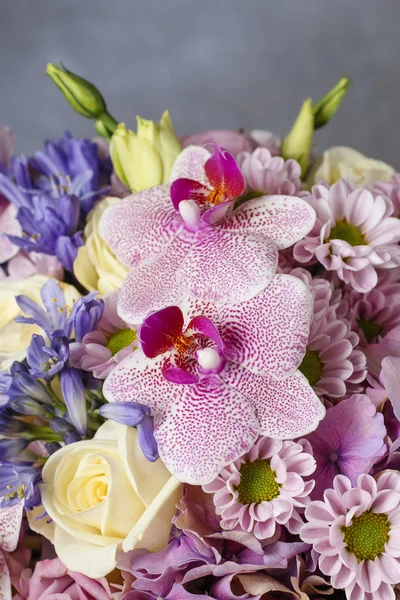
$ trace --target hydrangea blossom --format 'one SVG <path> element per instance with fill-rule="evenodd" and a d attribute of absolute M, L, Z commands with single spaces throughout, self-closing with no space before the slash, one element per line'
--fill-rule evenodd
<path fill-rule="evenodd" d="M 374 197 L 371 192 L 364 189 L 355 189 L 347 182 L 341 181 L 328 188 L 323 185 L 315 185 L 307 200 L 316 211 L 317 219 L 312 231 L 294 246 L 294 256 L 300 263 L 309 263 L 317 260 L 329 271 L 335 271 L 340 279 L 360 293 L 366 293 L 376 286 L 378 279 L 377 269 L 388 269 L 400 265 L 400 220 L 393 216 L 393 204 L 387 197 L 381 196 Z"/>
<path fill-rule="evenodd" d="M 276 249 L 288 247 L 303 237 L 313 227 L 315 215 L 313 208 L 306 202 L 296 197 L 278 196 L 258 198 L 245 203 L 233 210 L 233 200 L 243 193 L 245 185 L 243 176 L 233 156 L 217 146 L 212 156 L 205 148 L 191 146 L 185 149 L 177 159 L 172 174 L 172 186 L 164 185 L 134 194 L 106 212 L 100 223 L 100 232 L 118 258 L 132 269 L 122 289 L 119 304 L 119 316 L 129 323 L 140 323 L 149 312 L 182 302 L 186 295 L 217 304 L 237 303 L 249 300 L 265 288 L 276 273 L 278 254 Z"/>
<path fill-rule="evenodd" d="M 299 279 L 284 275 L 277 275 L 265 290 L 247 303 L 224 307 L 189 301 L 184 315 L 178 307 L 169 307 L 150 315 L 139 329 L 141 349 L 130 355 L 113 370 L 105 381 L 103 392 L 108 401 L 126 402 L 135 401 L 150 407 L 155 420 L 154 432 L 161 458 L 173 474 L 190 483 L 208 483 L 216 477 L 222 468 L 249 450 L 259 433 L 281 439 L 297 437 L 313 430 L 324 414 L 324 408 L 302 374 L 296 370 L 304 355 L 311 313 L 311 297 L 305 285 Z"/>

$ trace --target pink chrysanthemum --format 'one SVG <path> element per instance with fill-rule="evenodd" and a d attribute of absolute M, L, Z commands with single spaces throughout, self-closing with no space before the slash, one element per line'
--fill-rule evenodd
<path fill-rule="evenodd" d="M 223 469 L 214 481 L 203 486 L 204 491 L 214 494 L 214 500 L 217 514 L 221 516 L 221 528 L 229 530 L 239 528 L 247 532 L 253 532 L 256 537 L 262 540 L 279 537 L 282 524 L 292 533 L 298 533 L 303 523 L 298 510 L 308 505 L 310 492 L 314 486 L 314 480 L 306 481 L 302 479 L 315 471 L 315 461 L 311 454 L 305 452 L 301 444 L 290 441 L 283 441 L 261 436 L 248 452 Z"/>
<path fill-rule="evenodd" d="M 97 379 L 105 379 L 115 366 L 119 363 L 136 349 L 136 330 L 123 321 L 117 314 L 117 306 L 118 294 L 114 293 L 104 297 L 104 301 L 105 305 L 104 312 L 97 329 L 88 333 L 83 337 L 82 342 L 74 342 L 70 344 L 70 363 L 75 367 L 92 373 Z"/>
<path fill-rule="evenodd" d="M 316 393 L 320 396 L 328 395 L 332 398 L 342 398 L 346 393 L 353 393 L 361 390 L 360 383 L 364 381 L 367 373 L 366 368 L 366 360 L 363 352 L 357 349 L 359 341 L 358 335 L 351 328 L 349 321 L 342 316 L 338 318 L 336 312 L 340 299 L 340 290 L 334 290 L 329 282 L 321 278 L 312 278 L 309 272 L 303 269 L 295 269 L 288 272 L 304 281 L 309 287 L 312 293 L 314 302 L 313 313 L 306 353 L 299 369 L 306 377 Z"/>
<path fill-rule="evenodd" d="M 369 292 L 362 295 L 352 290 L 344 294 L 344 304 L 343 309 L 345 309 L 347 317 L 351 321 L 352 329 L 358 333 L 362 345 L 366 345 L 377 341 L 378 337 L 383 337 L 395 328 L 400 325 L 400 313 L 399 309 L 400 301 L 400 283 L 379 281 L 378 286 Z"/>
<path fill-rule="evenodd" d="M 363 474 L 358 478 L 357 487 L 352 488 L 350 480 L 342 475 L 336 475 L 332 489 L 325 490 L 324 501 L 313 501 L 306 509 L 305 515 L 308 522 L 301 528 L 300 535 L 303 540 L 313 544 L 314 550 L 320 554 L 319 567 L 324 574 L 331 577 L 332 586 L 337 589 L 344 589 L 348 600 L 393 600 L 395 596 L 392 585 L 400 583 L 400 476 L 398 472 L 385 471 L 375 480 L 371 475 Z"/>
<path fill-rule="evenodd" d="M 258 148 L 252 152 L 241 152 L 237 157 L 237 161 L 245 178 L 248 189 L 262 195 L 266 194 L 271 195 L 275 194 L 292 195 L 296 195 L 301 187 L 301 168 L 298 162 L 293 159 L 285 160 L 279 156 L 272 156 L 270 151 L 266 148 Z"/>
<path fill-rule="evenodd" d="M 317 218 L 313 230 L 294 246 L 294 256 L 300 263 L 308 263 L 317 260 L 329 271 L 335 271 L 340 279 L 361 293 L 366 293 L 376 286 L 378 278 L 376 269 L 387 269 L 400 265 L 400 220 L 392 216 L 393 205 L 389 198 L 381 196 L 374 197 L 370 192 L 364 189 L 353 189 L 352 185 L 343 180 L 329 188 L 323 185 L 315 185 L 307 199 L 316 212 Z"/>
<path fill-rule="evenodd" d="M 394 210 L 394 216 L 398 218 L 400 217 L 400 173 L 396 173 L 392 178 L 390 182 L 378 182 L 373 186 L 372 191 L 375 194 L 381 195 L 385 195 L 389 197 L 393 204 Z"/>

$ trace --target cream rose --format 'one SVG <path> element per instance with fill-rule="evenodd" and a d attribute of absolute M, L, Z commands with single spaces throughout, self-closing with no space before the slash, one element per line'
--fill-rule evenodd
<path fill-rule="evenodd" d="M 112 252 L 108 245 L 101 237 L 99 233 L 99 223 L 102 216 L 106 209 L 120 202 L 120 198 L 112 197 L 107 197 L 98 203 L 88 216 L 87 224 L 84 231 L 85 237 L 85 245 L 79 248 L 77 257 L 74 263 L 74 273 L 80 283 L 88 290 L 99 290 L 101 294 L 113 291 L 120 288 L 128 273 L 128 268 L 122 264 Z"/>
<path fill-rule="evenodd" d="M 15 319 L 21 312 L 15 300 L 15 296 L 23 293 L 37 303 L 41 304 L 40 291 L 49 278 L 43 275 L 35 275 L 19 281 L 11 281 L 7 279 L 2 280 L 0 286 L 0 370 L 7 370 L 15 360 L 22 361 L 25 357 L 27 348 L 34 333 L 43 333 L 39 326 L 16 323 Z M 79 296 L 79 292 L 71 285 L 59 281 L 59 284 L 65 295 L 67 306 L 72 306 L 72 304 Z"/>
<path fill-rule="evenodd" d="M 36 513 L 43 507 L 28 513 L 30 527 L 53 542 L 58 556 L 68 569 L 79 572 L 96 579 L 109 574 L 116 567 L 116 553 L 121 550 L 126 552 L 136 548 L 145 548 L 151 551 L 158 551 L 167 544 L 176 504 L 181 496 L 181 483 L 170 474 L 160 459 L 153 463 L 147 461 L 140 448 L 136 429 L 108 421 L 99 428 L 94 439 L 75 443 L 65 446 L 50 456 L 43 469 L 41 489 L 43 506 L 52 521 L 48 524 L 46 518 L 35 520 Z"/>
<path fill-rule="evenodd" d="M 361 187 L 370 185 L 378 181 L 388 182 L 396 171 L 389 165 L 384 162 L 367 157 L 352 148 L 341 146 L 329 148 L 319 159 L 318 158 L 311 171 L 307 182 L 310 186 L 323 180 L 332 185 L 341 178 L 349 180 Z"/>

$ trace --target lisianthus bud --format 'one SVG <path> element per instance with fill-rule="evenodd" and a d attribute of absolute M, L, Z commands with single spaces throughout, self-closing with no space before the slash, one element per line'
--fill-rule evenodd
<path fill-rule="evenodd" d="M 290 132 L 283 142 L 281 149 L 281 154 L 284 159 L 294 159 L 298 161 L 302 170 L 302 175 L 304 175 L 307 169 L 309 161 L 309 157 L 312 145 L 314 126 L 314 113 L 311 99 L 306 99 L 303 104 Z"/>
<path fill-rule="evenodd" d="M 314 107 L 314 129 L 320 128 L 326 125 L 339 109 L 343 99 L 351 83 L 348 77 L 343 77 L 338 82 Z"/>
<path fill-rule="evenodd" d="M 177 157 L 181 151 L 182 147 L 175 134 L 168 111 L 165 111 L 158 125 L 151 121 L 137 117 L 137 133 L 127 129 L 123 123 L 119 124 L 111 139 L 110 152 L 115 171 L 119 177 L 131 190 L 135 192 L 168 182 L 172 167 Z"/>
<path fill-rule="evenodd" d="M 108 112 L 105 100 L 99 91 L 93 84 L 81 77 L 73 73 L 64 67 L 49 63 L 46 69 L 47 74 L 62 92 L 68 102 L 76 112 L 85 117 L 91 119 L 96 119 L 96 129 L 102 135 L 106 137 L 110 137 L 114 131 L 117 123 Z"/>

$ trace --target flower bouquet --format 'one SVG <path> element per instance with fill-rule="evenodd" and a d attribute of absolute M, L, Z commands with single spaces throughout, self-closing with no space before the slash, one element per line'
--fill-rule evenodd
<path fill-rule="evenodd" d="M 345 147 L 334 147 L 319 155 L 314 146 L 314 133 L 335 115 L 350 83 L 344 78 L 319 101 L 305 100 L 289 133 L 281 138 L 261 129 L 252 132 L 217 130 L 177 138 L 167 111 L 157 125 L 138 117 L 136 134 L 112 117 L 100 92 L 89 82 L 63 68 L 49 64 L 47 72 L 75 110 L 94 122 L 98 136 L 91 140 L 69 135 L 48 142 L 30 158 L 14 155 L 12 131 L 0 128 L 0 304 L 0 598 L 8 600 L 186 600 L 307 599 L 389 600 L 400 597 L 400 176 L 388 165 Z"/>

